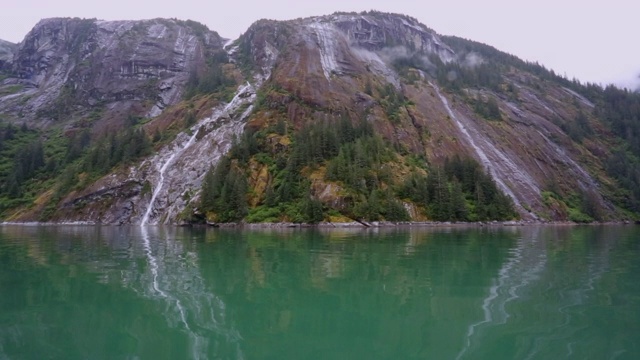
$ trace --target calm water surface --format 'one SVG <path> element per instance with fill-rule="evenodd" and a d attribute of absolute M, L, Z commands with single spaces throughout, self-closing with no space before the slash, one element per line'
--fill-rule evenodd
<path fill-rule="evenodd" d="M 640 229 L 634 226 L 580 227 L 532 227 L 453 229 L 236 231 L 169 228 L 2 226 L 0 230 L 0 359 L 582 359 L 640 359 Z"/>

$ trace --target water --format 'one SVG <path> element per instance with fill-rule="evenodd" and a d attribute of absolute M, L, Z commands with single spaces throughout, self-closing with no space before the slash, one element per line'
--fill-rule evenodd
<path fill-rule="evenodd" d="M 640 229 L 632 226 L 576 227 L 506 227 L 457 229 L 313 230 L 244 231 L 150 227 L 1 226 L 0 235 L 0 359 L 458 359 L 639 359 L 640 351 Z"/>

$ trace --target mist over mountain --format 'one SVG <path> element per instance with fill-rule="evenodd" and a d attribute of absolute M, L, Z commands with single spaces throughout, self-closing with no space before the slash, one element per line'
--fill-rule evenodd
<path fill-rule="evenodd" d="M 579 222 L 636 219 L 640 210 L 640 96 L 621 89 L 571 81 L 538 64 L 526 62 L 487 45 L 452 36 L 442 36 L 410 16 L 375 12 L 345 13 L 286 21 L 258 20 L 240 38 L 230 42 L 198 22 L 161 19 L 138 21 L 100 21 L 93 19 L 61 18 L 41 20 L 19 45 L 0 41 L 0 210 L 4 221 L 90 222 L 112 224 L 254 222 L 332 222 L 415 221 L 570 220 Z"/>
<path fill-rule="evenodd" d="M 636 75 L 614 81 L 613 82 L 614 85 L 620 88 L 625 88 L 637 92 L 640 87 L 640 71 L 638 71 Z"/>

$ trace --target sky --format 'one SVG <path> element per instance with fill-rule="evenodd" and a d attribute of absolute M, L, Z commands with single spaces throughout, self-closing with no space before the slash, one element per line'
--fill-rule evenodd
<path fill-rule="evenodd" d="M 162 17 L 169 18 L 190 19 L 203 23 L 226 38 L 235 39 L 255 21 L 263 18 L 279 20 L 330 14 L 336 11 L 351 11 L 376 10 L 410 15 L 440 34 L 458 36 L 485 43 L 529 61 L 536 61 L 560 74 L 586 82 L 605 84 L 613 83 L 635 89 L 640 83 L 640 47 L 637 41 L 640 1 L 622 0 L 595 1 L 591 0 L 539 0 L 535 1 L 509 0 L 318 0 L 311 1 L 297 0 L 180 0 L 176 1 L 158 0 L 116 0 L 102 1 L 74 0 L 3 0 L 0 16 L 0 39 L 18 43 L 40 19 L 52 17 L 78 17 L 111 20 L 132 20 Z"/>

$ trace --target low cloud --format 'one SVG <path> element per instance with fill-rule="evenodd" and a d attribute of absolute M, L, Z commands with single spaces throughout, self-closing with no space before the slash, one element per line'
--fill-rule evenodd
<path fill-rule="evenodd" d="M 473 68 L 480 65 L 484 63 L 484 59 L 478 54 L 474 52 L 470 52 L 465 55 L 464 59 L 461 60 L 462 65 L 471 68 Z"/>
<path fill-rule="evenodd" d="M 618 77 L 619 80 L 612 82 L 615 86 L 628 89 L 632 91 L 640 92 L 640 70 L 633 73 L 635 74 L 625 77 Z M 602 84 L 605 86 L 608 84 Z"/>

